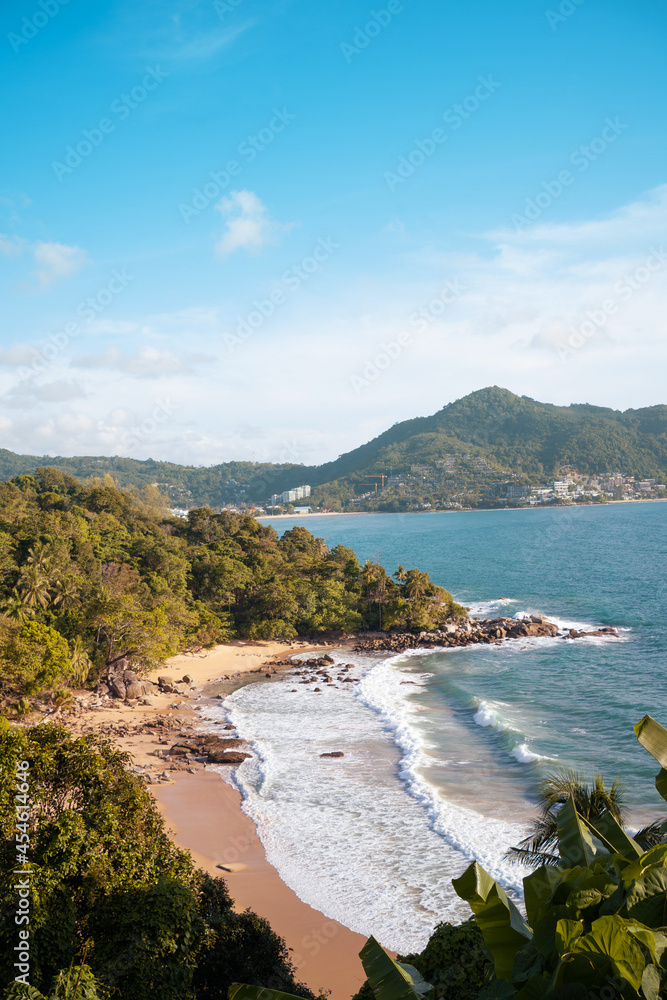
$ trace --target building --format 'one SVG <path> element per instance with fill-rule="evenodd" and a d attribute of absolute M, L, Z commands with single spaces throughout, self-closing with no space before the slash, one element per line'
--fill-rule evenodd
<path fill-rule="evenodd" d="M 300 506 L 294 508 L 294 514 L 309 514 L 312 509 L 310 506 Z"/>
<path fill-rule="evenodd" d="M 570 480 L 566 479 L 566 480 L 555 481 L 550 485 L 556 495 L 558 496 L 567 494 L 570 484 Z"/>
<path fill-rule="evenodd" d="M 507 484 L 506 495 L 508 499 L 519 499 L 528 496 L 530 492 L 530 487 L 523 485 Z"/>
<path fill-rule="evenodd" d="M 291 503 L 309 497 L 311 493 L 311 489 L 310 485 L 305 485 L 286 491 L 281 494 L 275 494 L 271 496 L 270 501 L 272 505 Z"/>

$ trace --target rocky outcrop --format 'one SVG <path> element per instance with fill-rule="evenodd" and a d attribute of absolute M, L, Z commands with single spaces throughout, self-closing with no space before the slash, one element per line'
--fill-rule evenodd
<path fill-rule="evenodd" d="M 509 639 L 518 639 L 532 636 L 553 637 L 559 635 L 559 627 L 541 615 L 535 615 L 522 619 L 501 617 L 496 619 L 467 619 L 447 624 L 440 629 L 432 632 L 410 633 L 388 633 L 384 636 L 360 641 L 354 648 L 355 652 L 372 652 L 381 651 L 402 652 L 408 649 L 423 648 L 456 647 L 477 644 L 490 644 Z"/>
<path fill-rule="evenodd" d="M 589 637 L 620 637 L 617 629 L 613 627 L 605 627 L 600 629 L 588 631 L 584 631 L 572 629 L 562 637 L 566 639 L 575 639 Z"/>

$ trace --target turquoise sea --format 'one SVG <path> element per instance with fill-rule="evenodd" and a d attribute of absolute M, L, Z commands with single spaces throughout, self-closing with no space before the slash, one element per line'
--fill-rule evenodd
<path fill-rule="evenodd" d="M 539 612 L 560 623 L 579 626 L 611 625 L 619 628 L 620 639 L 529 639 L 504 644 L 390 657 L 355 657 L 357 685 L 334 684 L 318 695 L 294 678 L 242 688 L 209 714 L 223 712 L 253 744 L 256 756 L 239 767 L 236 779 L 271 860 L 302 898 L 336 919 L 401 951 L 421 947 L 438 919 L 465 919 L 467 911 L 454 894 L 450 882 L 475 857 L 519 898 L 523 871 L 505 861 L 504 850 L 520 839 L 535 810 L 535 787 L 544 772 L 564 764 L 623 778 L 631 821 L 635 826 L 667 812 L 653 785 L 657 765 L 637 743 L 631 726 L 647 711 L 667 726 L 667 618 L 665 576 L 667 561 L 667 503 L 642 503 L 562 508 L 422 514 L 284 518 L 269 521 L 280 534 L 299 523 L 332 546 L 341 542 L 355 550 L 360 560 L 377 559 L 392 573 L 399 563 L 425 570 L 479 617 Z M 320 752 L 344 750 L 344 759 L 323 762 Z M 350 662 L 350 655 L 341 651 L 339 662 Z"/>

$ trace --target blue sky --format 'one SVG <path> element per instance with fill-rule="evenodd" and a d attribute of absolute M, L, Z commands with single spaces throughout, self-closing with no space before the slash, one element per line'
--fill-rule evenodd
<path fill-rule="evenodd" d="M 403 419 L 429 412 L 490 383 L 556 404 L 583 401 L 623 408 L 664 402 L 667 287 L 667 199 L 664 59 L 667 19 L 663 0 L 581 0 L 453 3 L 419 0 L 307 2 L 303 0 L 145 0 L 141 2 L 23 0 L 2 6 L 0 21 L 5 146 L 0 179 L 0 268 L 3 309 L 0 372 L 2 446 L 33 454 L 119 454 L 205 464 L 237 458 L 313 462 L 329 460 Z"/>

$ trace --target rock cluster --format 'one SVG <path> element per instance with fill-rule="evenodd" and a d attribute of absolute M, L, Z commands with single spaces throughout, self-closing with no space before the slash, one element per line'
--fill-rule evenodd
<path fill-rule="evenodd" d="M 533 615 L 523 619 L 501 617 L 494 619 L 466 619 L 447 625 L 441 629 L 433 632 L 409 633 L 390 633 L 380 638 L 361 640 L 354 648 L 354 652 L 368 652 L 383 651 L 402 652 L 408 649 L 467 646 L 473 644 L 489 644 L 507 639 L 515 639 L 533 636 L 558 636 L 559 627 L 541 615 Z"/>
<path fill-rule="evenodd" d="M 247 741 L 239 738 L 222 738 L 214 735 L 198 734 L 193 733 L 185 739 L 173 744 L 169 750 L 155 752 L 159 756 L 217 764 L 237 764 L 253 755 L 246 752 L 240 752 L 238 748 L 247 745 Z"/>

